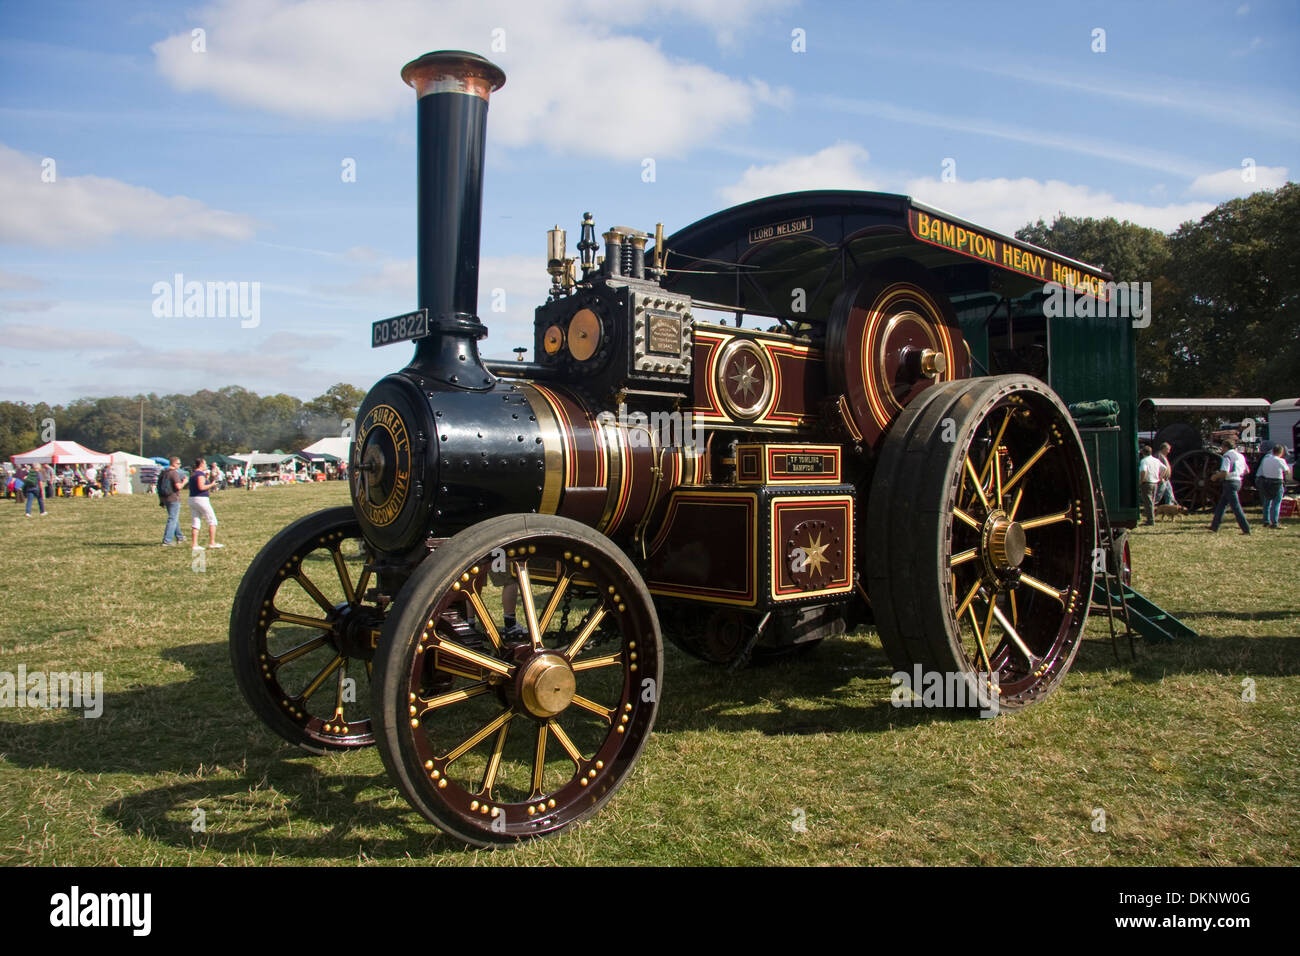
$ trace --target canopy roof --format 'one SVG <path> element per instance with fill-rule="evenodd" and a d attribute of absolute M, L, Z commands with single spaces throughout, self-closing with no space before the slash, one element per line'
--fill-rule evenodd
<path fill-rule="evenodd" d="M 336 463 L 342 460 L 337 456 L 326 453 L 303 450 L 300 455 L 312 462 L 323 462 Z"/>
<path fill-rule="evenodd" d="M 668 288 L 690 294 L 705 309 L 709 303 L 797 322 L 815 321 L 828 313 L 841 288 L 860 271 L 889 258 L 906 257 L 939 275 L 950 297 L 991 292 L 1016 298 L 1041 289 L 1053 280 L 1082 294 L 1099 294 L 1110 275 L 1097 268 L 986 229 L 901 195 L 861 191 L 819 190 L 768 197 L 723 210 L 680 230 L 665 240 Z"/>
<path fill-rule="evenodd" d="M 90 450 L 74 441 L 56 440 L 47 443 L 23 454 L 9 456 L 14 464 L 107 464 L 111 461 L 110 456 Z"/>
<path fill-rule="evenodd" d="M 125 464 L 139 467 L 142 466 L 153 466 L 157 463 L 151 458 L 144 457 L 120 450 L 111 454 L 112 461 L 116 464 Z"/>
<path fill-rule="evenodd" d="M 339 460 L 346 460 L 350 453 L 351 438 L 341 437 L 325 437 L 303 448 L 304 453 L 329 455 Z"/>
<path fill-rule="evenodd" d="M 295 454 L 279 453 L 254 453 L 229 455 L 230 460 L 235 460 L 254 467 L 263 465 L 282 464 L 295 458 Z"/>

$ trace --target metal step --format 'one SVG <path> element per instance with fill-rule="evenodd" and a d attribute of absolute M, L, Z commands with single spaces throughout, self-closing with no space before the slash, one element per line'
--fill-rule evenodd
<path fill-rule="evenodd" d="M 1129 620 L 1133 628 L 1150 641 L 1159 643 L 1198 638 L 1197 632 L 1129 586 L 1121 585 L 1124 599 L 1129 611 Z M 1108 594 L 1104 580 L 1094 581 L 1092 600 L 1104 606 L 1108 603 L 1114 604 L 1118 594 Z"/>

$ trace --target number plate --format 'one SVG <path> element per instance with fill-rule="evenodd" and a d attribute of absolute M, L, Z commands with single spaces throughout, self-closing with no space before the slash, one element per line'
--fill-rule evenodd
<path fill-rule="evenodd" d="M 418 339 L 428 336 L 429 331 L 427 310 L 422 309 L 414 312 L 374 322 L 372 326 L 372 348 L 400 342 Z"/>

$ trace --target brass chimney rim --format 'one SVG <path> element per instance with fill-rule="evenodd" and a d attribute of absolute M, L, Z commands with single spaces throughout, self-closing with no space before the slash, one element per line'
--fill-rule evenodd
<path fill-rule="evenodd" d="M 488 102 L 491 94 L 505 84 L 506 76 L 501 68 L 477 54 L 458 50 L 433 51 L 407 63 L 401 70 L 402 80 L 415 89 L 418 98 L 436 93 L 457 93 L 476 96 Z"/>

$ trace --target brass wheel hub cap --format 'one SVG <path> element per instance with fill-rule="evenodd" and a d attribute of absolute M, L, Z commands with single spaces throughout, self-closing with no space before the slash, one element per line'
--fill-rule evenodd
<path fill-rule="evenodd" d="M 522 670 L 519 680 L 519 697 L 527 711 L 535 717 L 549 718 L 557 715 L 566 709 L 572 701 L 576 688 L 575 674 L 567 661 L 559 653 L 545 652 L 532 658 Z"/>
<path fill-rule="evenodd" d="M 984 550 L 993 571 L 1003 573 L 1018 568 L 1023 561 L 1026 553 L 1026 544 L 1024 530 L 1020 524 L 1012 520 L 1002 511 L 995 511 L 988 518 L 984 532 Z"/>

